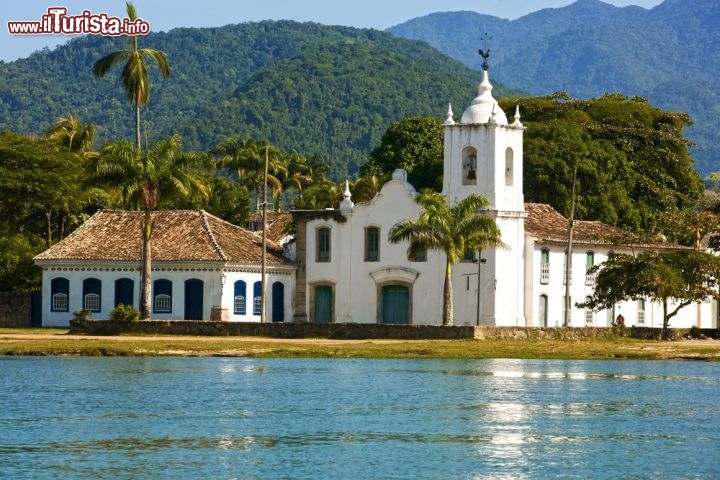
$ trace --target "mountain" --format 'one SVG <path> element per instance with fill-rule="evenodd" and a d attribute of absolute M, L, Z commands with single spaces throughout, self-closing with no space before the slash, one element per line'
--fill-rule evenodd
<path fill-rule="evenodd" d="M 180 28 L 139 38 L 139 46 L 156 48 L 167 53 L 172 75 L 164 81 L 151 66 L 151 103 L 142 109 L 143 135 L 151 142 L 179 131 L 189 148 L 208 150 L 228 136 L 241 135 L 269 141 L 285 150 L 295 149 L 306 155 L 318 155 L 331 165 L 331 176 L 337 180 L 353 174 L 377 145 L 388 124 L 408 116 L 429 115 L 444 118 L 448 103 L 465 106 L 473 99 L 479 74 L 422 42 L 399 38 L 381 31 L 285 21 L 269 21 L 212 28 Z M 98 127 L 98 145 L 105 141 L 133 137 L 133 112 L 119 81 L 120 68 L 112 69 L 104 79 L 92 78 L 91 67 L 95 61 L 110 52 L 126 48 L 127 39 L 85 35 L 55 49 L 36 52 L 27 58 L 0 65 L 0 129 L 39 135 L 59 117 L 71 114 Z M 496 83 L 496 96 L 516 93 Z"/>
<path fill-rule="evenodd" d="M 403 38 L 423 40 L 441 51 L 475 69 L 479 69 L 483 59 L 477 54 L 484 31 L 490 35 L 492 76 L 501 82 L 535 95 L 564 91 L 577 98 L 597 97 L 607 92 L 621 92 L 628 96 L 642 96 L 661 108 L 688 113 L 695 124 L 687 130 L 687 136 L 698 145 L 691 150 L 698 170 L 703 176 L 720 169 L 720 134 L 716 119 L 720 105 L 720 3 L 715 0 L 667 0 L 650 10 L 634 6 L 619 8 L 597 0 L 579 0 L 564 8 L 542 10 L 512 21 L 468 11 L 437 13 L 414 19 L 387 30 Z"/>

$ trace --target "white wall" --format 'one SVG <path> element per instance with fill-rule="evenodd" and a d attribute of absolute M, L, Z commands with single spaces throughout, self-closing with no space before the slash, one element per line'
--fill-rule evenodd
<path fill-rule="evenodd" d="M 254 281 L 261 281 L 260 266 L 249 268 L 240 268 L 217 263 L 198 265 L 167 264 L 153 262 L 152 281 L 164 279 L 172 281 L 172 313 L 159 313 L 151 312 L 151 318 L 157 320 L 182 320 L 185 316 L 185 280 L 196 279 L 203 281 L 203 320 L 210 320 L 213 307 L 220 306 L 226 308 L 230 316 L 229 321 L 260 321 L 260 315 L 253 315 L 252 298 Z M 109 318 L 110 312 L 115 306 L 115 280 L 122 278 L 128 278 L 134 281 L 133 304 L 138 309 L 140 304 L 140 275 L 139 266 L 102 263 L 83 267 L 74 264 L 43 269 L 42 304 L 43 326 L 68 326 L 74 312 L 83 308 L 83 280 L 90 278 L 97 278 L 102 282 L 101 299 L 101 310 L 90 314 L 90 319 L 105 320 Z M 266 288 L 266 311 L 270 322 L 272 303 L 272 284 L 278 280 L 284 284 L 284 321 L 292 321 L 292 301 L 295 287 L 294 266 L 273 266 L 268 268 L 268 276 Z M 51 312 L 51 281 L 58 277 L 68 278 L 69 282 L 69 307 L 67 312 Z M 246 315 L 233 315 L 233 284 L 236 279 L 244 279 L 247 284 L 248 305 Z M 227 268 L 225 286 L 222 286 L 223 268 Z"/>

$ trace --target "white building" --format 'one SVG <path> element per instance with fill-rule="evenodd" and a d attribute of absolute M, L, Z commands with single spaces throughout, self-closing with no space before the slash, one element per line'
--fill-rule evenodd
<path fill-rule="evenodd" d="M 511 124 L 492 95 L 492 88 L 485 68 L 477 96 L 456 123 L 450 108 L 444 126 L 444 161 L 443 194 L 452 205 L 471 193 L 483 194 L 491 204 L 483 213 L 495 219 L 507 248 L 482 251 L 480 262 L 475 252 L 453 268 L 454 324 L 459 325 L 538 327 L 565 326 L 567 291 L 570 295 L 569 327 L 608 327 L 620 313 L 628 325 L 662 327 L 662 306 L 647 301 L 623 302 L 604 312 L 586 311 L 573 306 L 593 294 L 594 278 L 586 270 L 606 259 L 611 251 L 632 253 L 645 249 L 677 250 L 687 248 L 669 244 L 619 246 L 612 241 L 621 232 L 613 227 L 596 222 L 575 221 L 570 286 L 566 290 L 565 269 L 569 222 L 548 205 L 525 204 L 523 194 L 523 128 L 517 108 Z M 399 220 L 419 218 L 420 208 L 414 201 L 415 189 L 407 183 L 405 171 L 397 170 L 374 199 L 367 203 L 353 204 L 349 190 L 338 210 L 294 211 L 296 222 L 297 285 L 295 303 L 295 321 L 378 323 L 442 324 L 442 296 L 445 262 L 443 253 L 430 251 L 425 257 L 411 260 L 406 259 L 407 245 L 388 243 L 388 232 Z M 716 327 L 717 309 L 714 302 L 684 308 L 672 321 L 672 327 Z"/>
<path fill-rule="evenodd" d="M 152 260 L 152 318 L 158 320 L 205 320 L 213 318 L 235 321 L 260 321 L 262 297 L 261 265 L 262 247 L 259 236 L 202 211 L 159 211 L 153 213 Z M 139 307 L 142 242 L 141 233 L 143 213 L 138 211 L 100 211 L 69 236 L 36 257 L 34 262 L 42 268 L 42 326 L 67 326 L 76 310 L 87 309 L 91 311 L 90 319 L 107 319 L 112 309 L 120 303 Z M 282 248 L 270 240 L 267 250 L 266 309 L 268 321 L 283 321 L 292 318 L 292 302 L 295 286 L 295 266 L 282 257 Z"/>
<path fill-rule="evenodd" d="M 677 250 L 687 248 L 675 245 L 620 245 L 612 241 L 620 231 L 598 222 L 575 221 L 569 287 L 565 275 L 569 221 L 548 205 L 523 203 L 523 128 L 517 108 L 511 124 L 491 94 L 492 88 L 485 68 L 477 96 L 456 123 L 450 108 L 444 126 L 444 161 L 443 194 L 451 204 L 473 193 L 485 195 L 491 205 L 481 213 L 496 219 L 506 248 L 470 253 L 453 268 L 454 324 L 517 327 L 557 327 L 565 325 L 567 291 L 570 297 L 569 327 L 608 327 L 620 313 L 628 326 L 662 327 L 662 306 L 644 300 L 621 303 L 604 312 L 586 311 L 573 306 L 593 294 L 594 279 L 587 269 L 605 260 L 611 251 L 632 253 L 647 249 Z M 292 212 L 296 224 L 294 241 L 282 246 L 270 241 L 267 257 L 268 273 L 265 290 L 267 321 L 385 323 L 441 325 L 445 260 L 443 252 L 432 251 L 413 259 L 406 258 L 407 245 L 388 243 L 388 232 L 398 221 L 419 218 L 420 208 L 415 201 L 416 192 L 404 171 L 398 169 L 371 202 L 353 204 L 348 186 L 339 209 Z M 202 212 L 154 212 L 153 259 L 153 319 L 220 319 L 232 321 L 260 321 L 261 287 L 261 236 Z M 112 308 L 119 303 L 139 305 L 142 212 L 98 212 L 73 234 L 34 259 L 43 270 L 43 325 L 66 326 L 76 309 L 90 309 L 92 318 L 107 319 Z M 716 328 L 718 312 L 715 301 L 683 308 L 672 321 L 672 327 Z M 287 235 L 284 218 L 273 219 L 278 241 Z"/>

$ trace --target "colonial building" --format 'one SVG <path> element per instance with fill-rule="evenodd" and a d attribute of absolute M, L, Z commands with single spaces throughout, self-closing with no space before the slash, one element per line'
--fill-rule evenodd
<path fill-rule="evenodd" d="M 262 246 L 260 237 L 203 211 L 159 211 L 153 213 L 152 262 L 152 318 L 201 320 L 214 318 L 232 321 L 260 321 L 262 300 L 261 273 Z M 111 310 L 120 303 L 139 307 L 142 244 L 141 233 L 143 213 L 135 211 L 100 211 L 69 236 L 36 257 L 34 262 L 43 269 L 42 310 L 42 326 L 67 326 L 75 310 L 90 309 L 92 319 L 107 319 Z M 269 240 L 266 255 L 267 277 L 265 294 L 267 321 L 283 321 L 292 318 L 292 302 L 295 286 L 294 265 L 284 259 L 281 247 Z"/>
<path fill-rule="evenodd" d="M 262 297 L 266 296 L 266 321 L 384 323 L 441 325 L 445 260 L 443 252 L 432 251 L 407 259 L 407 244 L 390 244 L 387 233 L 398 221 L 418 218 L 421 209 L 414 200 L 417 194 L 403 170 L 397 170 L 371 201 L 355 204 L 347 187 L 339 208 L 313 211 L 294 211 L 295 238 L 288 242 L 287 215 L 271 215 L 266 259 L 268 275 L 264 292 L 261 287 L 261 235 L 230 224 L 204 212 L 154 212 L 153 261 L 153 319 L 220 319 L 232 321 L 260 321 Z M 485 63 L 477 96 L 456 122 L 450 107 L 444 126 L 444 159 L 443 194 L 451 205 L 470 194 L 483 194 L 491 205 L 481 213 L 495 219 L 507 248 L 468 253 L 452 272 L 455 325 L 535 327 L 607 327 L 622 313 L 626 325 L 661 327 L 662 307 L 645 299 L 620 304 L 600 313 L 575 307 L 593 293 L 594 278 L 589 268 L 606 260 L 611 251 L 632 253 L 647 249 L 677 250 L 686 248 L 675 245 L 624 245 L 615 241 L 620 231 L 598 222 L 575 221 L 569 277 L 566 273 L 569 221 L 549 206 L 523 202 L 523 128 L 517 108 L 511 123 L 494 98 Z M 43 325 L 67 325 L 75 310 L 85 308 L 92 311 L 92 318 L 105 319 L 117 303 L 139 305 L 142 213 L 102 211 L 67 238 L 36 257 L 36 262 L 43 270 Z M 672 320 L 673 327 L 717 327 L 717 302 L 686 307 Z M 257 217 L 250 229 L 258 228 Z"/>
<path fill-rule="evenodd" d="M 626 325 L 657 327 L 662 325 L 662 307 L 647 300 L 624 302 L 602 312 L 578 309 L 575 305 L 593 294 L 594 278 L 588 269 L 606 260 L 611 251 L 631 253 L 646 249 L 679 250 L 687 247 L 666 244 L 648 245 L 618 245 L 619 230 L 599 222 L 577 221 L 573 224 L 575 237 L 568 287 L 566 277 L 569 221 L 549 206 L 523 203 L 523 128 L 517 108 L 511 123 L 492 95 L 492 88 L 485 63 L 477 96 L 456 122 L 451 107 L 444 125 L 444 161 L 443 194 L 451 205 L 470 194 L 483 194 L 491 204 L 482 214 L 495 219 L 507 248 L 469 253 L 453 270 L 455 325 L 551 327 L 566 325 L 576 327 L 608 327 L 622 313 Z M 375 198 L 366 203 L 354 204 L 348 190 L 339 209 L 318 211 L 295 211 L 296 228 L 297 282 L 295 309 L 295 321 L 329 322 L 441 324 L 444 269 L 444 253 L 430 251 L 418 258 L 406 259 L 407 245 L 388 243 L 388 232 L 399 220 L 418 218 L 420 210 L 414 199 L 416 193 L 403 170 L 397 170 Z M 677 327 L 699 326 L 707 329 L 717 325 L 717 308 L 714 302 L 683 308 L 671 323 Z M 570 308 L 565 305 L 569 292 Z"/>

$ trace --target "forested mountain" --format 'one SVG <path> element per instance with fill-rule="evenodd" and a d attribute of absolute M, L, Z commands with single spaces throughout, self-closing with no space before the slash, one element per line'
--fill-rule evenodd
<path fill-rule="evenodd" d="M 423 42 L 402 39 L 376 30 L 325 26 L 313 23 L 273 22 L 268 21 L 213 28 L 185 28 L 139 37 L 140 47 L 150 47 L 166 52 L 172 75 L 165 80 L 151 66 L 151 101 L 142 111 L 143 134 L 151 143 L 172 133 L 181 133 L 188 147 L 208 150 L 229 135 L 240 135 L 268 141 L 285 150 L 296 149 L 308 156 L 319 156 L 331 164 L 331 177 L 338 179 L 354 174 L 391 122 L 413 115 L 433 115 L 443 118 L 449 101 L 461 106 L 472 100 L 480 76 L 461 63 L 445 56 Z M 71 114 L 98 127 L 98 143 L 121 138 L 132 138 L 133 112 L 119 81 L 120 67 L 100 79 L 92 78 L 91 67 L 95 61 L 110 52 L 126 48 L 127 39 L 86 35 L 53 50 L 38 51 L 26 59 L 0 64 L 0 129 L 26 134 L 40 134 L 60 117 Z M 496 97 L 511 93 L 496 82 Z"/>
<path fill-rule="evenodd" d="M 411 20 L 387 30 L 401 37 L 424 40 L 443 52 L 478 70 L 482 61 L 477 53 L 483 33 L 489 33 L 493 79 L 538 96 L 566 90 L 574 98 L 596 97 L 608 92 L 620 92 L 628 96 L 642 96 L 661 108 L 690 114 L 693 124 L 686 135 L 698 145 L 692 152 L 699 172 L 704 175 L 720 169 L 720 133 L 716 115 L 720 108 L 720 3 L 716 0 L 667 0 L 651 10 L 635 7 L 618 8 L 598 0 L 580 0 L 564 8 L 542 10 L 513 21 L 471 12 L 437 13 Z"/>

